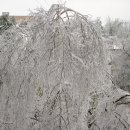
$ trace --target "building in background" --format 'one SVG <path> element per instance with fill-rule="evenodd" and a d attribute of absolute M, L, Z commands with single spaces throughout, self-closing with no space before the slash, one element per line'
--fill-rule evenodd
<path fill-rule="evenodd" d="M 28 20 L 33 16 L 20 16 L 10 15 L 9 12 L 2 12 L 2 15 L 0 17 L 0 24 L 4 24 L 5 20 L 4 22 L 5 19 L 9 21 L 14 22 L 17 24 L 17 23 L 21 23 L 23 21 Z M 4 19 L 4 20 L 3 21 L 3 19 Z"/>

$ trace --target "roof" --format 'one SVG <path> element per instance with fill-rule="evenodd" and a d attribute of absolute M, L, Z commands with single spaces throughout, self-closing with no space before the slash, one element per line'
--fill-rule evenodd
<path fill-rule="evenodd" d="M 12 16 L 10 17 L 14 17 L 17 23 L 18 22 L 19 22 L 30 19 L 32 16 Z"/>
<path fill-rule="evenodd" d="M 28 20 L 33 17 L 28 15 L 29 16 L 18 16 L 8 15 L 10 16 L 6 16 L 10 18 L 9 19 L 12 17 L 14 17 L 17 24 L 18 23 L 25 20 Z M 0 17 L 4 16 L 5 15 L 1 15 Z"/>

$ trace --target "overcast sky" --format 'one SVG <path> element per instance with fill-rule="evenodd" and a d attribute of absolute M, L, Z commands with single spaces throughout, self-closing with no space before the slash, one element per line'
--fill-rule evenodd
<path fill-rule="evenodd" d="M 78 11 L 83 14 L 88 14 L 92 16 L 92 18 L 100 17 L 104 22 L 109 15 L 112 18 L 119 18 L 125 20 L 130 20 L 130 0 L 66 0 L 65 4 L 66 6 L 71 8 L 77 11 Z M 43 8 L 48 9 L 50 8 L 51 4 L 62 3 L 64 3 L 65 0 L 0 0 L 0 14 L 3 12 L 10 12 L 10 15 L 26 15 L 29 13 L 29 9 L 33 10 L 38 7 L 42 6 Z"/>

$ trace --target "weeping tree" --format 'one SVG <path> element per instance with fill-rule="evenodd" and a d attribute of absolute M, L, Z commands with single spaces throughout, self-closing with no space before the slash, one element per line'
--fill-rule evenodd
<path fill-rule="evenodd" d="M 75 11 L 64 7 L 59 5 L 55 5 L 47 12 L 43 11 L 43 12 L 34 18 L 32 29 L 35 34 L 33 34 L 34 42 L 38 42 L 37 46 L 39 44 L 41 50 L 39 52 L 43 60 L 43 64 L 41 69 L 41 63 L 37 66 L 39 71 L 39 75 L 41 75 L 41 80 L 43 83 L 46 90 L 46 100 L 43 104 L 43 110 L 40 111 L 45 114 L 40 114 L 37 120 L 43 123 L 41 127 L 48 129 L 52 128 L 57 130 L 66 129 L 82 129 L 87 128 L 87 120 L 83 118 L 89 109 L 89 99 L 90 95 L 99 94 L 103 88 L 104 82 L 104 58 L 102 41 L 100 37 L 95 30 L 91 22 L 87 18 Z M 34 23 L 39 23 L 35 25 Z M 42 16 L 44 13 L 44 17 Z M 48 127 L 48 123 L 50 124 Z M 43 69 L 43 71 L 40 70 Z M 41 94 L 41 92 L 38 93 Z"/>
<path fill-rule="evenodd" d="M 92 22 L 87 19 L 87 17 L 73 10 L 60 5 L 53 5 L 48 12 L 40 8 L 36 13 L 33 13 L 33 17 L 27 26 L 21 27 L 17 26 L 6 31 L 1 35 L 0 54 L 0 106 L 0 129 L 3 130 L 77 130 L 83 130 L 88 129 L 93 130 L 100 129 L 104 129 L 108 130 L 112 124 L 102 121 L 102 113 L 104 116 L 104 120 L 112 122 L 115 118 L 117 125 L 115 128 L 119 126 L 118 123 L 122 125 L 120 120 L 124 117 L 119 117 L 105 116 L 105 115 L 113 112 L 111 108 L 116 107 L 119 103 L 121 99 L 126 99 L 129 95 L 120 94 L 116 87 L 112 87 L 106 75 L 106 68 L 104 52 L 104 48 L 102 40 L 95 30 L 95 25 L 93 26 Z M 124 125 L 120 128 L 129 129 L 129 126 Z M 108 103 L 110 107 L 106 107 Z"/>

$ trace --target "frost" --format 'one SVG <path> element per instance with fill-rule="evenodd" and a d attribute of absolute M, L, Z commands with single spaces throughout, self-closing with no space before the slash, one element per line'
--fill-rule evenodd
<path fill-rule="evenodd" d="M 105 58 L 103 41 L 95 29 L 95 25 L 84 16 L 81 14 L 73 10 L 60 5 L 53 5 L 51 9 L 47 12 L 41 9 L 36 13 L 34 13 L 32 18 L 27 25 L 22 27 L 18 26 L 14 26 L 1 34 L 0 55 L 0 121 L 0 129 L 3 130 L 73 130 L 96 130 L 98 129 L 103 130 L 116 129 L 121 130 L 130 129 L 127 114 L 120 115 L 122 111 L 125 113 L 124 106 L 129 109 L 128 103 L 130 102 L 129 95 L 124 92 L 120 91 L 118 87 L 112 86 L 111 82 L 105 82 L 109 80 L 106 75 L 106 70 L 107 68 Z"/>

